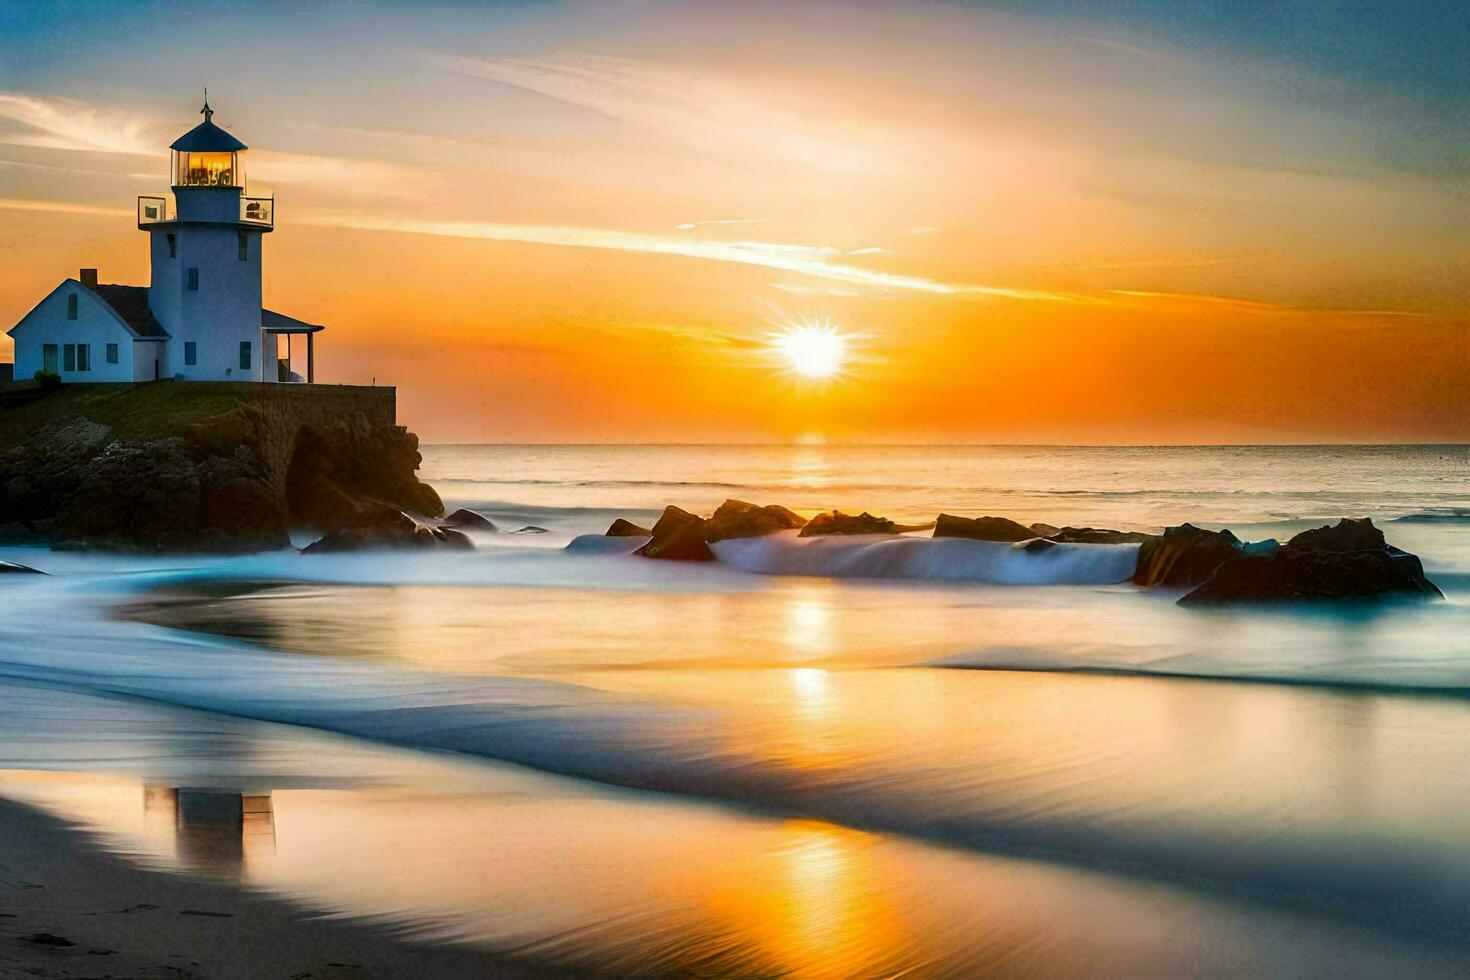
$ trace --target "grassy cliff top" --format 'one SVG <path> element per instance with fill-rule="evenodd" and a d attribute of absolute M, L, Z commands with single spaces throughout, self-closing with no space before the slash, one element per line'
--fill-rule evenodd
<path fill-rule="evenodd" d="M 14 389 L 0 396 L 0 450 L 25 442 L 38 428 L 80 418 L 109 427 L 115 438 L 125 441 L 148 441 L 181 435 L 187 427 L 225 414 L 244 405 L 315 396 L 319 391 L 339 395 L 348 392 L 374 392 L 373 397 L 393 398 L 394 388 L 366 389 L 317 385 L 280 385 L 257 382 L 197 382 L 165 381 L 145 383 L 64 384 L 49 391 Z"/>

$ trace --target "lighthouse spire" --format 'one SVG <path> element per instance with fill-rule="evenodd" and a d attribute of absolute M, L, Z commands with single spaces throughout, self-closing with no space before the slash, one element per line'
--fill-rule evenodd
<path fill-rule="evenodd" d="M 201 112 L 205 117 L 206 124 L 212 121 L 213 111 L 208 102 L 208 98 L 207 85 L 204 88 L 204 103 Z"/>

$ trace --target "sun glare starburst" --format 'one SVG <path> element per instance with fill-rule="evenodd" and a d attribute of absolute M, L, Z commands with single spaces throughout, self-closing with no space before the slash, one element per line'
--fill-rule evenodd
<path fill-rule="evenodd" d="M 780 330 L 772 335 L 771 346 L 784 367 L 805 378 L 819 380 L 834 378 L 841 373 L 848 356 L 848 338 L 828 321 L 805 321 L 783 323 Z"/>

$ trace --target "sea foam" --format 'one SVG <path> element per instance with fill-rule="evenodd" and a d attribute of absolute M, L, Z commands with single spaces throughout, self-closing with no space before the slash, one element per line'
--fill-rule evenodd
<path fill-rule="evenodd" d="M 1123 583 L 1131 577 L 1137 562 L 1138 544 L 1059 544 L 1033 551 L 1018 549 L 1007 543 L 951 538 L 863 535 L 800 538 L 794 530 L 756 538 L 732 539 L 715 543 L 711 548 L 721 561 L 742 571 L 761 574 L 972 582 L 1011 585 L 1067 584 L 1099 585 Z"/>

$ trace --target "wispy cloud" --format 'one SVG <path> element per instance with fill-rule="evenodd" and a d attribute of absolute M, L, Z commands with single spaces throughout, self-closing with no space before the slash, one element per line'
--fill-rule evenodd
<path fill-rule="evenodd" d="M 1127 300 L 1139 301 L 1157 308 L 1171 305 L 1191 309 L 1209 308 L 1220 311 L 1251 315 L 1284 316 L 1313 315 L 1421 318 L 1434 320 L 1435 315 L 1421 312 L 1386 309 L 1361 309 L 1302 306 L 1213 295 L 1142 290 L 1114 289 L 1106 291 L 1108 295 Z"/>
<path fill-rule="evenodd" d="M 69 202 L 12 198 L 0 198 L 0 210 L 19 211 L 64 214 L 133 217 L 133 212 L 126 209 Z"/>
<path fill-rule="evenodd" d="M 153 155 L 159 155 L 166 144 L 158 142 L 160 134 L 151 120 L 115 107 L 99 106 L 58 97 L 40 96 L 14 92 L 0 92 L 0 118 L 22 126 L 20 130 L 0 131 L 0 142 L 16 145 L 77 151 Z"/>
<path fill-rule="evenodd" d="M 892 250 L 875 246 L 871 246 L 848 251 L 848 255 L 856 256 L 886 254 L 892 254 Z"/>
<path fill-rule="evenodd" d="M 92 153 L 163 157 L 179 126 L 178 120 L 165 120 L 134 109 L 126 110 L 58 97 L 0 91 L 0 120 L 16 124 L 21 128 L 0 129 L 0 143 L 53 150 L 82 151 Z M 253 149 L 251 156 L 262 172 L 270 174 L 270 182 L 290 185 L 315 184 L 350 190 L 355 185 L 379 197 L 388 189 L 410 194 L 429 177 L 424 172 L 376 160 Z"/>
<path fill-rule="evenodd" d="M 1211 268 L 1251 260 L 1246 256 L 1214 257 L 1144 260 L 1085 263 L 1069 266 L 1078 270 L 1099 271 L 1119 271 L 1153 269 Z"/>
<path fill-rule="evenodd" d="M 1137 58 L 1166 64 L 1172 60 L 1168 55 L 1161 52 L 1133 44 L 1112 39 L 1093 36 L 1073 35 L 1071 40 L 1092 46 L 1099 47 L 1118 52 Z"/>
<path fill-rule="evenodd" d="M 319 212 L 305 219 L 316 224 L 356 229 L 572 247 L 651 253 L 772 268 L 820 278 L 882 289 L 899 290 L 951 296 L 963 296 L 1032 301 L 1073 301 L 1067 294 L 964 283 L 952 283 L 921 277 L 894 274 L 828 261 L 841 251 L 827 246 L 812 246 L 748 241 L 729 242 L 602 229 L 554 226 L 435 221 L 399 217 Z"/>
<path fill-rule="evenodd" d="M 780 94 L 761 84 L 649 61 L 578 53 L 539 59 L 475 58 L 438 54 L 428 55 L 430 62 L 450 71 L 531 92 L 702 150 L 747 157 L 754 151 L 825 172 L 871 174 L 883 169 L 886 151 L 878 140 L 819 126 L 816 121 L 780 100 Z"/>
<path fill-rule="evenodd" d="M 760 223 L 762 219 L 747 218 L 739 219 L 719 219 L 695 221 L 683 223 L 676 226 L 680 230 L 692 230 L 706 226 L 748 225 Z"/>

